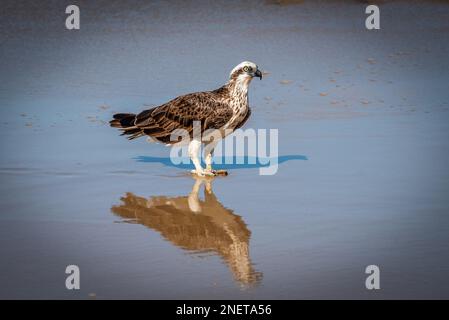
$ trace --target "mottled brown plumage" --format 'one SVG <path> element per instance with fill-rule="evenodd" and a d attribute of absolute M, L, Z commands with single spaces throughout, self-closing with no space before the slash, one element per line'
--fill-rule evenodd
<path fill-rule="evenodd" d="M 239 68 L 231 74 L 229 82 L 220 88 L 213 91 L 192 93 L 178 97 L 162 105 L 143 111 L 137 115 L 120 113 L 114 115 L 114 119 L 110 121 L 111 126 L 119 128 L 123 131 L 122 135 L 127 135 L 130 140 L 146 135 L 150 136 L 163 143 L 174 143 L 178 141 L 170 141 L 170 135 L 176 129 L 186 129 L 191 135 L 193 130 L 193 121 L 201 121 L 201 132 L 210 129 L 222 129 L 228 124 L 228 129 L 236 129 L 241 127 L 249 118 L 251 111 L 248 105 L 247 88 L 247 82 L 243 89 L 238 81 L 238 76 L 244 73 L 243 68 Z M 233 123 L 229 123 L 232 119 Z"/>
<path fill-rule="evenodd" d="M 157 141 L 167 144 L 173 144 L 179 141 L 177 134 L 175 139 L 171 139 L 173 133 L 180 130 L 186 130 L 193 139 L 189 145 L 191 156 L 198 174 L 203 175 L 204 173 L 195 154 L 202 141 L 193 137 L 194 122 L 199 121 L 201 125 L 201 137 L 206 130 L 215 129 L 220 130 L 222 138 L 234 130 L 243 126 L 251 114 L 248 102 L 248 87 L 253 77 L 262 78 L 262 74 L 254 63 L 245 61 L 234 68 L 231 72 L 228 83 L 218 89 L 211 91 L 192 93 L 180 96 L 162 105 L 145 110 L 138 114 L 123 113 L 115 114 L 110 122 L 110 126 L 122 129 L 122 135 L 126 135 L 130 140 L 143 136 L 149 136 Z M 208 166 L 210 171 L 210 162 Z"/>

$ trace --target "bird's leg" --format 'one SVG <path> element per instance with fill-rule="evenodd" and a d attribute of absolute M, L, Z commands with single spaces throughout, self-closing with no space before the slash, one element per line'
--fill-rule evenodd
<path fill-rule="evenodd" d="M 190 143 L 188 149 L 189 155 L 195 167 L 195 170 L 190 171 L 194 174 L 197 174 L 198 176 L 213 175 L 213 173 L 205 171 L 202 167 L 200 163 L 199 156 L 198 158 L 200 147 L 201 149 L 201 141 L 196 139 L 193 139 Z"/>
<path fill-rule="evenodd" d="M 206 170 L 211 172 L 213 171 L 212 166 L 213 149 L 213 147 L 205 156 Z M 207 145 L 206 148 L 208 147 Z"/>
<path fill-rule="evenodd" d="M 205 171 L 210 173 L 214 175 L 227 175 L 227 171 L 225 170 L 213 170 L 212 167 L 212 160 L 214 149 L 218 143 L 218 140 L 214 140 L 205 145 L 205 159 L 206 167 Z"/>

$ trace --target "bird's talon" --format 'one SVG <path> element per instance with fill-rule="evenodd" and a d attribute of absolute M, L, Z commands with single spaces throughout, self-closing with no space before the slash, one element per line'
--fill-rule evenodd
<path fill-rule="evenodd" d="M 204 173 L 204 175 L 210 176 L 214 176 L 216 175 L 215 170 L 205 170 Z"/>
<path fill-rule="evenodd" d="M 208 177 L 221 176 L 227 176 L 228 174 L 229 173 L 225 170 L 212 170 L 204 169 L 206 170 L 199 171 L 195 170 L 191 170 L 191 173 L 194 174 L 199 175 L 197 176 L 203 177 L 210 176 Z"/>
<path fill-rule="evenodd" d="M 220 175 L 223 176 L 227 176 L 228 174 L 229 173 L 225 170 L 213 170 L 213 171 L 216 176 Z"/>
<path fill-rule="evenodd" d="M 214 176 L 214 173 L 206 170 L 200 170 L 202 171 L 196 170 L 192 170 L 191 173 L 194 174 L 195 174 L 201 177 L 210 176 Z"/>
<path fill-rule="evenodd" d="M 197 175 L 201 177 L 201 176 L 205 176 L 204 175 L 202 171 L 192 170 L 191 169 L 191 173 L 195 175 Z"/>

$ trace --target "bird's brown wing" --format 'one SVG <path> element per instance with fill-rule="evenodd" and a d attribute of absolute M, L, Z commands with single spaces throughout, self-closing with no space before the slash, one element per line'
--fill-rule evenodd
<path fill-rule="evenodd" d="M 215 97 L 213 92 L 204 92 L 202 93 L 197 93 L 181 96 L 163 105 L 142 112 L 136 116 L 135 126 L 141 129 L 145 134 L 159 139 L 164 138 L 163 140 L 170 136 L 173 131 L 177 129 L 183 129 L 190 133 L 193 131 L 193 125 L 194 121 L 201 121 L 201 133 L 208 129 L 218 129 L 225 125 L 233 115 L 232 109 L 228 106 L 222 103 Z"/>

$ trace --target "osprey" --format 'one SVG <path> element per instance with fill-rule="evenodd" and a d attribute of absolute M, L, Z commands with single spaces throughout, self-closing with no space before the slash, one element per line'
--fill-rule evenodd
<path fill-rule="evenodd" d="M 123 130 L 122 135 L 126 135 L 131 140 L 146 135 L 161 143 L 172 145 L 179 141 L 171 137 L 172 133 L 180 129 L 185 130 L 191 137 L 188 148 L 189 155 L 195 167 L 192 173 L 202 176 L 213 176 L 219 174 L 226 174 L 226 172 L 213 170 L 211 165 L 213 149 L 219 141 L 214 134 L 212 142 L 202 137 L 206 130 L 218 130 L 221 139 L 243 125 L 247 120 L 251 113 L 248 103 L 248 88 L 251 81 L 254 77 L 262 78 L 262 74 L 255 63 L 244 61 L 235 67 L 230 74 L 229 80 L 224 86 L 212 91 L 192 93 L 180 96 L 162 105 L 145 110 L 138 114 L 124 113 L 115 114 L 110 122 L 111 126 Z M 202 141 L 206 144 L 205 155 L 206 168 L 202 167 L 198 156 Z M 194 125 L 200 123 L 201 138 L 194 136 Z"/>

